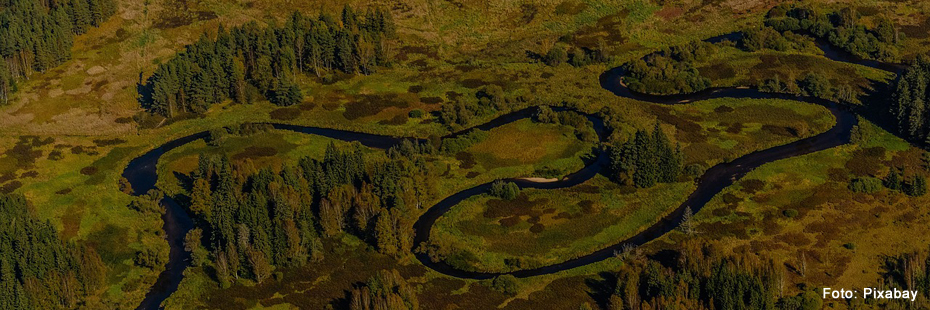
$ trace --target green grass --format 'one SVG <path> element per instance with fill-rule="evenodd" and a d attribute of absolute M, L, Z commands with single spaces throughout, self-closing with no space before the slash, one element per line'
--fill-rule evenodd
<path fill-rule="evenodd" d="M 788 143 L 824 132 L 835 125 L 835 118 L 827 109 L 821 106 L 797 101 L 774 99 L 749 100 L 745 99 L 722 98 L 669 107 L 652 107 L 660 120 L 675 127 L 674 139 L 682 146 L 686 163 L 700 163 L 709 167 L 721 162 L 731 160 L 752 152 Z"/>
<path fill-rule="evenodd" d="M 593 179 L 573 188 L 555 190 L 524 190 L 522 196 L 513 201 L 503 201 L 485 196 L 474 197 L 459 204 L 438 220 L 431 235 L 433 243 L 448 247 L 460 257 L 467 257 L 456 263 L 466 264 L 462 268 L 486 271 L 509 271 L 544 266 L 587 254 L 620 241 L 654 223 L 662 216 L 679 205 L 694 187 L 691 183 L 661 184 L 649 189 L 622 188 L 600 175 Z M 506 264 L 505 260 L 523 259 L 522 265 Z"/>

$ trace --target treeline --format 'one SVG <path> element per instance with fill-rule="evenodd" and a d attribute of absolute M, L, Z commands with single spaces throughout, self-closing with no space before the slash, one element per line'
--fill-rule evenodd
<path fill-rule="evenodd" d="M 429 172 L 422 154 L 432 152 L 432 147 L 409 142 L 388 151 L 389 159 L 366 160 L 361 147 L 345 150 L 329 145 L 322 160 L 303 158 L 295 165 L 285 165 L 279 172 L 268 169 L 255 169 L 250 162 L 232 163 L 225 157 L 201 157 L 196 171 L 192 172 L 193 186 L 190 197 L 190 210 L 201 223 L 202 231 L 194 230 L 188 238 L 189 248 L 194 252 L 210 258 L 221 285 L 228 285 L 231 278 L 246 277 L 260 282 L 269 277 L 276 266 L 299 266 L 322 258 L 323 250 L 321 239 L 352 233 L 371 243 L 380 252 L 399 257 L 412 248 L 411 210 L 420 208 L 422 199 L 435 187 L 435 176 Z"/>
<path fill-rule="evenodd" d="M 583 115 L 573 111 L 553 111 L 551 107 L 547 106 L 540 106 L 539 111 L 534 115 L 533 120 L 541 123 L 552 124 L 558 124 L 568 126 L 573 128 L 576 137 L 581 140 L 587 142 L 597 142 L 599 138 L 593 126 L 592 122 Z"/>
<path fill-rule="evenodd" d="M 879 18 L 873 28 L 868 28 L 860 22 L 860 17 L 855 8 L 848 7 L 835 11 L 822 11 L 815 9 L 808 5 L 786 4 L 780 4 L 769 11 L 764 23 L 778 31 L 802 31 L 826 40 L 838 47 L 859 57 L 892 62 L 898 58 L 899 51 L 896 46 L 900 40 L 900 35 L 896 27 L 889 18 Z"/>
<path fill-rule="evenodd" d="M 657 183 L 668 183 L 675 182 L 682 171 L 683 156 L 679 145 L 674 147 L 657 123 L 654 130 L 650 133 L 644 130 L 638 130 L 630 140 L 611 146 L 609 150 L 610 162 L 610 177 L 618 183 L 633 185 L 640 188 L 648 188 L 653 186 Z"/>
<path fill-rule="evenodd" d="M 624 65 L 625 72 L 622 80 L 630 90 L 641 93 L 661 95 L 694 93 L 710 87 L 710 80 L 700 75 L 693 62 L 704 61 L 716 51 L 716 47 L 709 42 L 697 41 L 685 45 L 667 48 L 662 51 L 650 54 L 642 58 L 630 62 Z"/>
<path fill-rule="evenodd" d="M 786 276 L 783 268 L 770 261 L 762 261 L 758 257 L 749 255 L 726 257 L 719 256 L 706 243 L 686 242 L 678 249 L 665 254 L 672 256 L 665 265 L 654 259 L 644 257 L 634 249 L 621 254 L 626 263 L 621 268 L 617 276 L 617 285 L 609 300 L 609 309 L 710 309 L 725 310 L 748 309 L 820 309 L 822 302 L 821 297 L 811 292 L 802 293 L 794 296 L 783 296 L 784 283 Z"/>
<path fill-rule="evenodd" d="M 777 74 L 770 78 L 765 79 L 759 82 L 758 89 L 763 92 L 778 93 L 782 93 L 815 97 L 833 101 L 849 103 L 854 103 L 858 102 L 858 91 L 852 86 L 847 84 L 835 85 L 826 77 L 820 74 L 813 72 L 809 72 L 798 78 L 789 77 L 785 78 L 781 78 Z"/>
<path fill-rule="evenodd" d="M 438 113 L 438 119 L 441 123 L 450 127 L 453 131 L 457 131 L 469 126 L 477 119 L 481 117 L 493 114 L 499 111 L 504 112 L 516 109 L 525 105 L 527 99 L 519 95 L 507 95 L 501 86 L 492 84 L 483 87 L 474 93 L 474 96 L 458 96 L 450 101 L 442 104 Z"/>
<path fill-rule="evenodd" d="M 106 267 L 94 249 L 80 244 L 62 241 L 55 227 L 50 222 L 37 220 L 29 210 L 25 198 L 20 195 L 0 195 L 0 309 L 49 309 L 74 308 L 81 304 L 85 297 L 95 293 L 105 282 Z"/>
<path fill-rule="evenodd" d="M 908 176 L 904 173 L 902 169 L 895 168 L 891 168 L 891 170 L 882 183 L 886 188 L 904 193 L 907 195 L 917 197 L 925 195 L 927 192 L 927 182 L 925 177 L 919 174 L 915 174 Z"/>
<path fill-rule="evenodd" d="M 743 32 L 743 36 L 738 44 L 740 48 L 752 52 L 768 49 L 777 51 L 798 50 L 803 50 L 808 45 L 814 45 L 810 37 L 805 36 L 788 31 L 781 33 L 771 27 L 759 27 L 761 28 L 750 29 Z"/>
<path fill-rule="evenodd" d="M 252 22 L 228 31 L 221 27 L 214 38 L 205 34 L 195 43 L 188 46 L 173 59 L 159 66 L 140 91 L 142 104 L 150 111 L 169 118 L 179 113 L 203 113 L 213 104 L 229 99 L 239 103 L 247 103 L 265 98 L 278 105 L 287 106 L 302 102 L 303 95 L 296 83 L 297 73 L 322 75 L 326 71 L 335 69 L 343 72 L 369 74 L 377 67 L 389 62 L 387 50 L 396 31 L 390 11 L 379 9 L 370 9 L 362 16 L 347 5 L 338 20 L 323 12 L 318 17 L 307 17 L 296 11 L 282 26 L 272 25 L 264 27 Z"/>
<path fill-rule="evenodd" d="M 558 66 L 562 64 L 568 64 L 575 67 L 581 67 L 597 63 L 605 63 L 610 61 L 610 57 L 606 52 L 606 43 L 601 40 L 597 48 L 579 47 L 568 44 L 553 44 L 545 54 L 530 54 L 531 58 L 544 63 L 550 66 Z"/>
<path fill-rule="evenodd" d="M 52 1 L 24 0 L 5 0 L 0 3 L 0 57 L 4 60 L 0 62 L 0 104 L 6 104 L 17 87 L 17 80 L 28 77 L 31 73 L 45 71 L 70 59 L 74 36 L 86 32 L 91 26 L 97 26 L 116 12 L 115 2 L 111 0 L 74 0 Z"/>
<path fill-rule="evenodd" d="M 927 106 L 930 99 L 930 94 L 927 90 L 930 83 L 930 56 L 924 55 L 919 55 L 911 66 L 905 70 L 896 83 L 890 106 L 890 113 L 897 125 L 898 130 L 903 137 L 926 144 L 930 144 L 930 107 Z"/>
<path fill-rule="evenodd" d="M 927 297 L 930 297 L 930 255 L 930 251 L 925 249 L 912 252 L 904 253 L 897 255 L 884 256 L 882 280 L 885 285 L 884 289 L 915 290 L 920 294 L 913 302 L 911 300 L 891 299 L 881 300 L 878 305 L 885 308 L 912 309 L 918 309 L 927 308 L 930 304 Z"/>
<path fill-rule="evenodd" d="M 419 309 L 415 288 L 408 284 L 397 270 L 381 270 L 377 274 L 366 281 L 365 284 L 355 288 L 349 294 L 349 304 L 347 309 L 352 310 L 380 310 L 384 309 L 395 310 L 414 310 Z"/>

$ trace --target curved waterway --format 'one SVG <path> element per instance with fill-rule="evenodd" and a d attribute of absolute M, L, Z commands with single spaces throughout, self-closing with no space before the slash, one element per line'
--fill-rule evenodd
<path fill-rule="evenodd" d="M 678 104 L 723 97 L 753 99 L 779 98 L 806 102 L 826 107 L 836 118 L 836 125 L 823 133 L 784 145 L 758 151 L 709 168 L 698 180 L 696 190 L 677 208 L 646 229 L 627 239 L 589 254 L 552 265 L 508 273 L 518 277 L 529 277 L 554 273 L 606 260 L 627 245 L 642 245 L 676 229 L 681 222 L 685 209 L 690 207 L 694 213 L 699 212 L 713 197 L 757 167 L 775 161 L 828 149 L 848 143 L 852 127 L 857 123 L 857 117 L 848 108 L 823 99 L 766 93 L 747 87 L 713 88 L 691 94 L 663 96 L 649 95 L 632 92 L 621 83 L 623 68 L 614 68 L 600 75 L 600 86 L 617 96 L 659 104 Z M 186 210 L 168 196 L 161 199 L 166 212 L 163 216 L 164 228 L 170 248 L 169 262 L 137 309 L 157 309 L 179 286 L 191 255 L 184 250 L 183 239 L 194 224 Z M 157 181 L 157 164 L 162 155 L 175 148 L 208 136 L 208 132 L 198 132 L 166 143 L 131 161 L 122 174 L 130 183 L 136 196 L 155 188 Z M 341 130 L 283 124 L 272 124 L 273 128 L 323 136 L 344 141 L 355 141 L 369 147 L 387 149 L 405 140 L 423 140 L 414 138 L 393 137 Z M 429 241 L 431 228 L 437 220 L 461 201 L 487 192 L 492 183 L 485 183 L 453 194 L 428 209 L 414 224 L 414 245 Z M 556 181 L 536 181 L 524 179 L 508 179 L 522 188 L 553 189 L 572 187 L 590 179 L 600 172 L 608 161 L 606 153 L 602 151 L 582 169 Z M 833 48 L 828 44 L 818 40 L 818 44 L 824 51 L 824 56 L 832 60 L 858 64 L 897 73 L 904 68 L 900 65 L 862 59 Z M 442 262 L 433 262 L 425 253 L 415 253 L 416 257 L 424 266 L 449 276 L 471 279 L 487 279 L 503 274 L 460 270 Z M 475 128 L 488 130 L 532 116 L 537 108 L 528 108 L 501 116 Z M 583 114 L 594 124 L 594 128 L 602 142 L 606 139 L 603 120 L 595 115 Z M 734 33 L 705 40 L 709 42 L 740 39 L 741 33 Z M 455 137 L 465 132 L 459 132 L 446 137 Z"/>

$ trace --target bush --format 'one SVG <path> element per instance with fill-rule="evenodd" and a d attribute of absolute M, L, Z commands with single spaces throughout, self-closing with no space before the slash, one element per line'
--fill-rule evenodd
<path fill-rule="evenodd" d="M 848 186 L 848 189 L 854 192 L 859 193 L 872 193 L 876 192 L 880 190 L 882 186 L 882 181 L 878 179 L 870 177 L 865 177 L 861 178 L 857 178 L 851 181 Z"/>
<path fill-rule="evenodd" d="M 789 218 L 794 218 L 798 216 L 799 212 L 795 209 L 788 209 L 783 211 L 783 215 Z"/>
<path fill-rule="evenodd" d="M 440 144 L 441 144 L 440 150 L 446 154 L 455 154 L 463 151 L 471 146 L 484 140 L 488 137 L 488 133 L 480 130 L 473 130 L 465 134 L 452 138 L 442 139 Z"/>
<path fill-rule="evenodd" d="M 409 112 L 409 117 L 412 118 L 422 118 L 425 114 L 425 112 L 423 110 L 419 109 L 415 109 Z"/>
<path fill-rule="evenodd" d="M 495 277 L 492 281 L 491 288 L 496 291 L 506 294 L 510 295 L 514 295 L 518 293 L 519 289 L 519 284 L 517 280 L 513 275 L 506 274 Z"/>
<path fill-rule="evenodd" d="M 519 186 L 512 182 L 505 182 L 500 180 L 496 180 L 491 186 L 489 193 L 490 195 L 501 198 L 507 200 L 511 200 L 516 198 L 519 194 L 520 190 Z"/>

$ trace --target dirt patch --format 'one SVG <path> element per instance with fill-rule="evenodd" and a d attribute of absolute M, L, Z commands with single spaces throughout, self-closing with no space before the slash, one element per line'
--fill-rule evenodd
<path fill-rule="evenodd" d="M 392 107 L 397 108 L 408 108 L 414 102 L 418 100 L 415 94 L 403 93 L 405 94 L 362 95 L 359 95 L 355 101 L 346 104 L 346 109 L 343 115 L 349 120 L 353 120 L 364 117 L 376 115 L 384 110 Z"/>
<path fill-rule="evenodd" d="M 476 177 L 480 175 L 480 173 L 473 171 L 471 171 L 466 174 L 466 178 L 467 178 L 471 179 Z"/>
<path fill-rule="evenodd" d="M 544 225 L 540 223 L 537 223 L 532 226 L 531 226 L 529 230 L 533 233 L 536 234 L 543 232 L 545 230 L 545 226 Z"/>
<path fill-rule="evenodd" d="M 80 170 L 80 173 L 84 175 L 90 176 L 94 175 L 98 172 L 98 168 L 97 168 L 93 166 L 87 166 L 89 167 L 85 167 Z"/>
<path fill-rule="evenodd" d="M 473 154 L 466 152 L 460 152 L 455 155 L 456 159 L 460 161 L 460 168 L 465 169 L 469 169 L 473 168 L 476 164 L 476 161 Z"/>
<path fill-rule="evenodd" d="M 442 98 L 438 97 L 424 97 L 420 99 L 420 101 L 426 104 L 438 104 L 444 102 L 444 101 Z"/>
<path fill-rule="evenodd" d="M 115 139 L 97 139 L 93 140 L 93 141 L 97 147 L 105 147 L 109 146 L 118 145 L 127 142 L 126 140 L 118 138 L 113 138 Z"/>
<path fill-rule="evenodd" d="M 56 194 L 61 195 L 66 195 L 72 192 L 72 189 L 70 188 L 66 188 L 55 192 Z"/>
<path fill-rule="evenodd" d="M 19 178 L 33 178 L 38 177 L 39 173 L 37 171 L 33 170 L 32 171 L 28 171 L 21 174 Z"/>
<path fill-rule="evenodd" d="M 528 195 L 521 193 L 518 197 L 512 200 L 508 200 L 492 199 L 487 202 L 488 207 L 482 215 L 486 218 L 499 218 L 513 216 L 538 216 L 542 214 L 541 212 L 534 209 L 538 206 L 547 204 L 549 200 L 545 198 L 534 200 L 530 200 Z"/>
<path fill-rule="evenodd" d="M 399 114 L 392 117 L 394 118 L 379 121 L 378 123 L 382 125 L 401 125 L 406 124 L 409 118 L 406 114 Z"/>
<path fill-rule="evenodd" d="M 269 157 L 277 155 L 278 151 L 272 147 L 260 147 L 252 146 L 247 148 L 242 152 L 238 153 L 232 157 L 233 160 L 237 160 L 252 159 L 263 157 Z"/>
<path fill-rule="evenodd" d="M 20 181 L 16 180 L 15 180 L 0 186 L 0 193 L 8 194 L 23 186 L 21 185 L 23 185 Z"/>
<path fill-rule="evenodd" d="M 270 117 L 275 120 L 281 120 L 288 121 L 293 120 L 299 117 L 301 113 L 301 109 L 290 107 L 286 108 L 281 108 L 274 110 L 269 113 Z"/>

